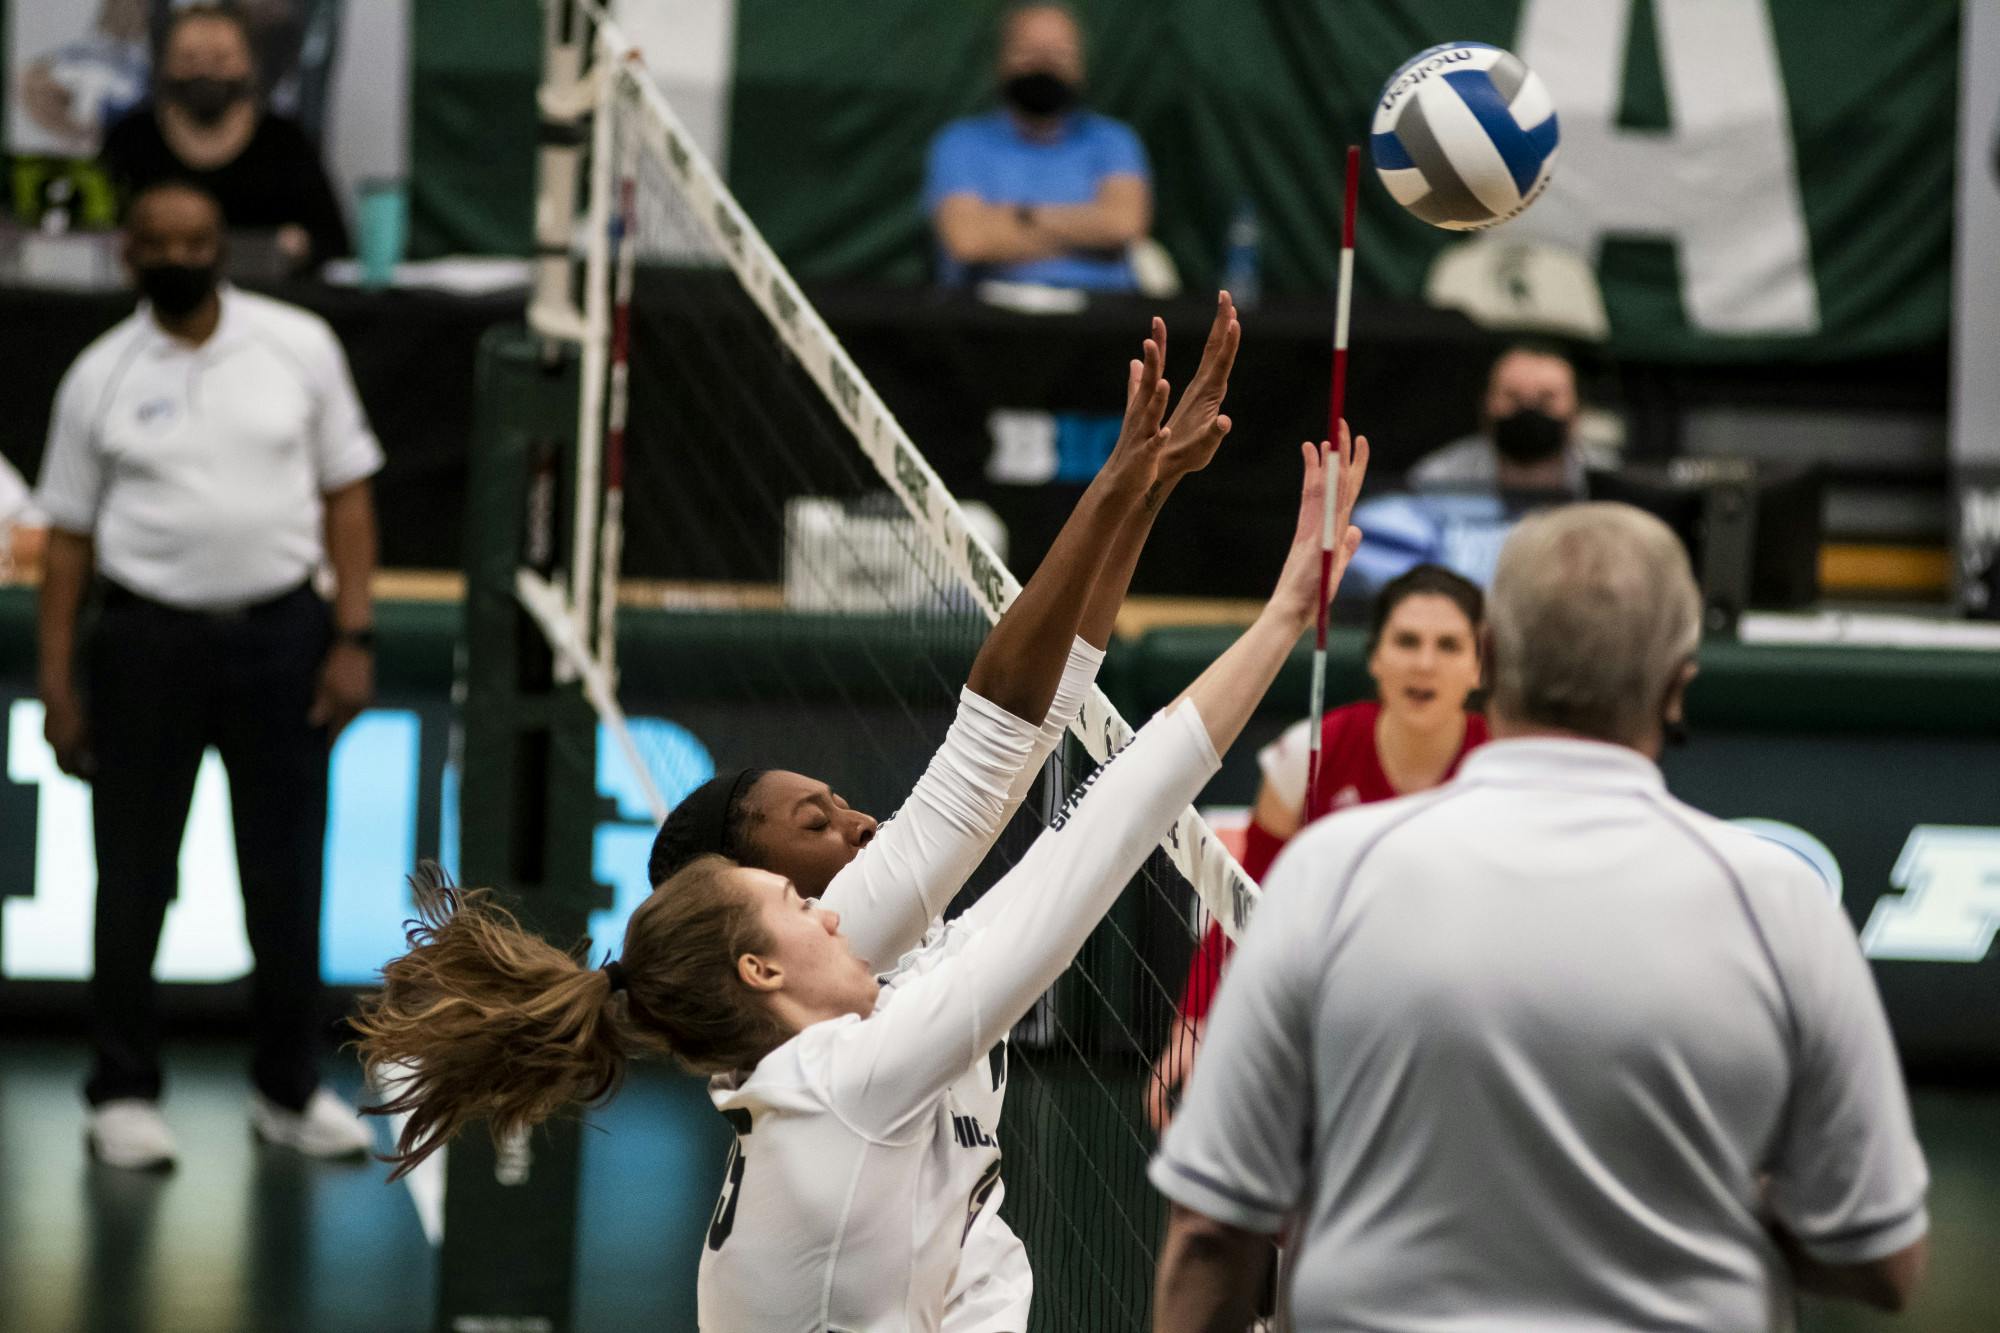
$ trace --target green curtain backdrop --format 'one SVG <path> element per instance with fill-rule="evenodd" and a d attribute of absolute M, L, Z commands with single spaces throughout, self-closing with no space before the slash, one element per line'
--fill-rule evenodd
<path fill-rule="evenodd" d="M 528 253 L 532 247 L 538 119 L 535 104 L 542 52 L 542 0 L 414 0 L 413 13 L 410 125 L 411 253 L 418 258 L 447 254 Z"/>
<path fill-rule="evenodd" d="M 1137 127 L 1154 160 L 1159 234 L 1193 287 L 1214 281 L 1228 218 L 1247 200 L 1260 215 L 1266 288 L 1308 294 L 1331 287 L 1342 147 L 1365 136 L 1373 100 L 1385 76 L 1417 49 L 1451 38 L 1514 44 L 1522 10 L 1518 0 L 1088 0 L 1078 6 L 1088 34 L 1092 102 Z M 1844 358 L 1933 346 L 1944 339 L 1948 313 L 1959 6 L 1949 0 L 1908 0 L 1831 8 L 1819 0 L 1769 0 L 1822 324 L 1816 336 L 1780 340 L 1710 337 L 1690 328 L 1681 307 L 1677 252 L 1669 242 L 1635 238 L 1607 242 L 1599 268 L 1620 354 L 1641 359 L 1713 361 L 1759 357 Z M 931 239 L 917 203 L 926 144 L 943 122 L 989 105 L 993 28 L 1003 0 L 879 0 L 843 7 L 812 0 L 739 0 L 727 174 L 750 212 L 801 276 L 922 282 L 931 267 Z M 415 237 L 423 250 L 527 249 L 534 131 L 531 101 L 537 44 L 535 0 L 423 0 L 418 6 L 413 134 Z M 1371 177 L 1361 193 L 1361 280 L 1379 290 L 1414 296 L 1434 255 L 1454 238 L 1405 216 Z M 1619 125 L 1640 131 L 1672 124 L 1651 0 L 1639 0 L 1625 53 Z"/>

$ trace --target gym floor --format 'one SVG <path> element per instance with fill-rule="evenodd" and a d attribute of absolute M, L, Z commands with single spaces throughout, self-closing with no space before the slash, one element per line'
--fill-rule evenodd
<path fill-rule="evenodd" d="M 246 1049 L 234 1040 L 185 1039 L 169 1043 L 167 1115 L 181 1141 L 181 1164 L 169 1175 L 141 1175 L 97 1167 L 85 1151 L 78 1089 L 88 1058 L 83 1041 L 68 1037 L 0 1039 L 0 1331 L 28 1333 L 419 1333 L 429 1327 L 435 1261 L 408 1190 L 387 1184 L 384 1164 L 316 1164 L 258 1144 L 246 1126 Z M 713 1189 L 704 1182 L 722 1163 L 686 1164 L 687 1129 L 706 1109 L 698 1084 L 655 1068 L 641 1068 L 585 1137 L 576 1325 L 578 1333 L 693 1330 L 692 1264 Z M 1916 1093 L 1917 1122 L 1932 1166 L 1932 1276 L 1917 1306 L 1900 1320 L 1809 1301 L 1803 1333 L 1989 1333 L 2000 1314 L 2000 1090 L 1929 1089 Z M 329 1083 L 353 1100 L 359 1071 L 338 1059 L 329 1063 Z"/>
<path fill-rule="evenodd" d="M 215 1039 L 169 1041 L 164 1109 L 182 1147 L 178 1169 L 160 1175 L 116 1171 L 93 1163 L 84 1145 L 80 1083 L 89 1059 L 83 1040 L 65 1039 L 0 1039 L 0 1333 L 420 1333 L 430 1327 L 436 1264 L 410 1193 L 379 1163 L 315 1163 L 256 1142 L 247 1124 L 247 1045 Z M 656 1068 L 640 1068 L 613 1104 L 594 1115 L 585 1146 L 576 1325 L 578 1332 L 694 1329 L 692 1259 L 714 1195 L 711 1181 L 689 1195 L 673 1126 L 709 1113 L 699 1085 Z M 328 1084 L 352 1102 L 358 1096 L 360 1076 L 349 1060 L 328 1061 Z M 720 1156 L 700 1174 L 720 1176 Z"/>

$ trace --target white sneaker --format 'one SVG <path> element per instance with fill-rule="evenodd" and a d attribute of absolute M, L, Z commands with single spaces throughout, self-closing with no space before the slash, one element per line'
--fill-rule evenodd
<path fill-rule="evenodd" d="M 257 1135 L 267 1143 L 288 1148 L 313 1158 L 342 1158 L 362 1155 L 377 1147 L 372 1128 L 361 1121 L 358 1111 L 326 1088 L 317 1089 L 302 1112 L 295 1112 L 282 1108 L 259 1093 L 252 1092 L 251 1123 Z"/>
<path fill-rule="evenodd" d="M 177 1153 L 176 1142 L 156 1103 L 149 1099 L 125 1098 L 108 1101 L 93 1107 L 88 1121 L 87 1138 L 92 1154 L 105 1165 L 132 1170 L 161 1170 L 173 1167 Z"/>

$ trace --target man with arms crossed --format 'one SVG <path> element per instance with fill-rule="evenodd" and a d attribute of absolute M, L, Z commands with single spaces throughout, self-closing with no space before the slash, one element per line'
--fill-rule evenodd
<path fill-rule="evenodd" d="M 1924 1267 L 1927 1177 L 1882 1007 L 1848 921 L 1815 874 L 1796 855 L 1674 801 L 1654 763 L 1693 676 L 1701 605 L 1684 553 L 1664 525 L 1626 506 L 1584 504 L 1528 518 L 1505 545 L 1483 636 L 1494 738 L 1444 787 L 1325 820 L 1286 849 L 1211 1017 L 1207 1052 L 1150 1175 L 1174 1205 L 1158 1281 L 1156 1330 L 1240 1330 L 1248 1323 L 1256 1247 L 1290 1225 L 1287 1302 L 1300 1333 L 1655 1329 L 1708 1333 L 1790 1328 L 1795 1285 L 1900 1310 Z"/>
<path fill-rule="evenodd" d="M 1152 213 L 1150 170 L 1144 149 L 1131 127 L 1084 106 L 1084 53 L 1080 23 L 1065 5 L 1038 1 L 1011 6 L 1001 17 L 997 71 L 1002 109 L 953 122 L 938 133 L 929 150 L 922 203 L 938 236 L 940 285 L 956 288 L 985 278 L 1105 291 L 1134 291 L 1137 281 L 1127 248 L 1147 235 Z"/>

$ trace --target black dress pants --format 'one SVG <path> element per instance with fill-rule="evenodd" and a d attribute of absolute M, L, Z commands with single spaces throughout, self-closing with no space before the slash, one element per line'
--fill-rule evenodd
<path fill-rule="evenodd" d="M 320 926 L 328 770 L 328 736 L 307 719 L 330 638 L 329 610 L 308 586 L 230 615 L 182 611 L 110 587 L 87 655 L 88 715 L 97 771 L 93 783 L 94 838 L 98 870 L 92 996 L 96 1064 L 85 1091 L 92 1104 L 120 1098 L 157 1098 L 162 1087 L 153 967 L 167 907 L 177 891 L 179 855 L 199 764 L 207 747 L 216 747 L 227 771 L 248 940 L 253 952 L 254 1084 L 266 1097 L 290 1109 L 302 1108 L 317 1085 Z"/>

